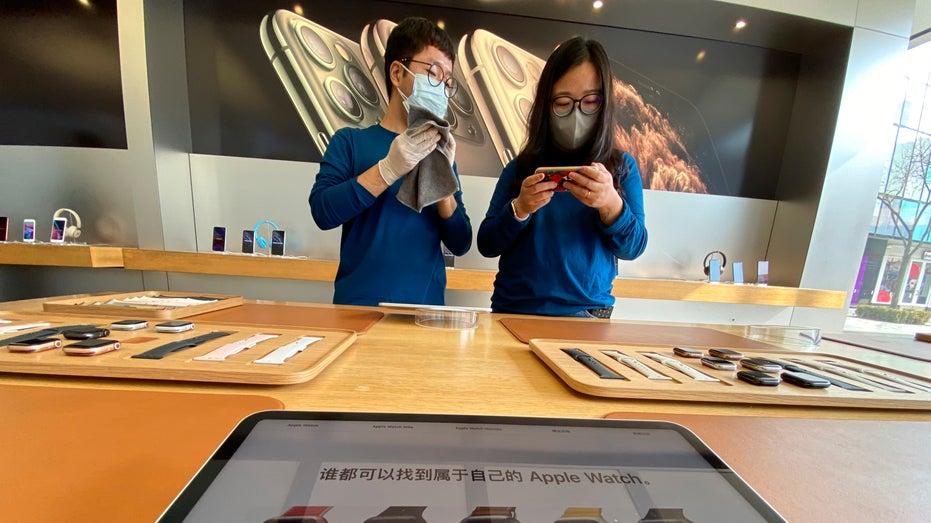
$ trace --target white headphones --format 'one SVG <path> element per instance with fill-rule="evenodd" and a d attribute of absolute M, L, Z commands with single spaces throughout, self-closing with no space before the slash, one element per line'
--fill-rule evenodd
<path fill-rule="evenodd" d="M 53 219 L 62 218 L 61 214 L 70 214 L 74 224 L 68 224 L 64 232 L 64 239 L 77 239 L 81 234 L 81 225 L 82 227 L 80 216 L 74 211 L 67 208 L 61 208 L 54 212 Z"/>

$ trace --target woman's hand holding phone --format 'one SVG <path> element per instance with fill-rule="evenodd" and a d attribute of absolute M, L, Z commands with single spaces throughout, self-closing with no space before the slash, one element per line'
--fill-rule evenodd
<path fill-rule="evenodd" d="M 581 166 L 564 184 L 567 190 L 584 204 L 598 210 L 603 223 L 607 225 L 615 222 L 623 209 L 624 202 L 614 185 L 613 175 L 600 163 L 596 162 L 589 166 Z"/>
<path fill-rule="evenodd" d="M 512 201 L 512 205 L 515 217 L 525 219 L 538 210 L 548 204 L 552 198 L 558 183 L 547 179 L 547 175 L 543 172 L 538 171 L 524 179 L 521 186 L 519 195 Z"/>

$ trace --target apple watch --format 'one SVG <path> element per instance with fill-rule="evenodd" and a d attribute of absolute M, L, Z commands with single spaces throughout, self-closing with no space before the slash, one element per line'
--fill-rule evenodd
<path fill-rule="evenodd" d="M 265 520 L 264 523 L 328 523 L 328 521 L 324 516 L 333 506 L 293 506 L 280 516 Z"/>
<path fill-rule="evenodd" d="M 607 523 L 603 517 L 601 508 L 593 507 L 567 507 L 559 520 L 554 523 Z"/>
<path fill-rule="evenodd" d="M 520 523 L 516 516 L 516 507 L 492 506 L 477 506 L 470 515 L 463 519 L 460 523 Z"/>
<path fill-rule="evenodd" d="M 390 506 L 378 515 L 366 519 L 364 523 L 427 523 L 422 515 L 426 507 L 424 506 Z"/>

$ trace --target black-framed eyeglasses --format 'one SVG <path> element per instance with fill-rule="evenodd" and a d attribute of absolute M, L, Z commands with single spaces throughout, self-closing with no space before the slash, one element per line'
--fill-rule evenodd
<path fill-rule="evenodd" d="M 451 76 L 444 77 L 445 72 L 441 64 L 436 62 L 431 63 L 410 58 L 399 59 L 399 62 L 410 62 L 423 64 L 428 66 L 427 76 L 430 84 L 435 87 L 443 84 L 445 88 L 446 97 L 452 97 L 457 93 L 459 86 L 458 82 Z"/>
<path fill-rule="evenodd" d="M 601 93 L 590 93 L 578 99 L 575 99 L 569 96 L 559 96 L 552 99 L 551 106 L 552 111 L 556 116 L 563 117 L 570 115 L 577 105 L 582 113 L 588 115 L 592 115 L 598 112 L 601 108 L 603 104 L 603 97 Z"/>

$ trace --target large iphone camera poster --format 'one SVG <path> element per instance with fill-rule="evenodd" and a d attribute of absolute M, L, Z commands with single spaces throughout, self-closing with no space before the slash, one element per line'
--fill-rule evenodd
<path fill-rule="evenodd" d="M 193 138 L 195 153 L 319 162 L 333 133 L 343 126 L 365 127 L 379 123 L 387 104 L 383 54 L 387 36 L 397 22 L 408 16 L 422 16 L 442 24 L 456 43 L 457 54 L 453 74 L 460 87 L 450 100 L 447 118 L 457 142 L 457 163 L 460 175 L 495 177 L 519 151 L 527 132 L 526 122 L 537 79 L 550 52 L 561 41 L 578 34 L 601 41 L 608 51 L 615 77 L 614 94 L 617 101 L 617 145 L 638 159 L 645 188 L 766 199 L 774 199 L 797 81 L 800 56 L 794 53 L 715 40 L 519 16 L 373 0 L 281 2 L 214 2 L 210 0 L 189 0 L 184 4 Z"/>

